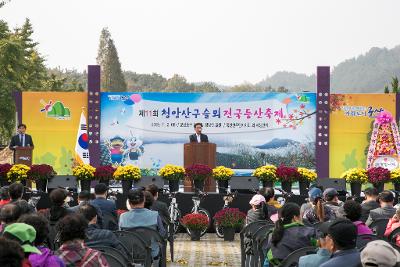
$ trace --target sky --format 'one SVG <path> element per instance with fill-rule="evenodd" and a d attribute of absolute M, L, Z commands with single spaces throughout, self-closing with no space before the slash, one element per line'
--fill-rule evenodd
<path fill-rule="evenodd" d="M 246 81 L 254 83 L 283 70 L 309 74 L 315 73 L 316 66 L 325 65 L 333 66 L 344 60 L 365 53 L 372 47 L 383 47 L 392 48 L 400 43 L 400 37 L 398 33 L 400 1 L 396 0 L 203 0 L 114 0 L 110 1 L 96 0 L 12 0 L 0 9 L 0 18 L 6 21 L 11 28 L 22 25 L 26 17 L 30 19 L 34 28 L 34 39 L 40 43 L 39 50 L 45 57 L 47 66 L 81 70 L 82 72 L 88 65 L 95 64 L 101 28 L 108 27 L 115 42 L 123 69 L 141 73 L 159 73 L 166 77 L 170 77 L 176 73 L 184 76 L 191 82 L 211 81 L 225 85 L 235 85 Z"/>

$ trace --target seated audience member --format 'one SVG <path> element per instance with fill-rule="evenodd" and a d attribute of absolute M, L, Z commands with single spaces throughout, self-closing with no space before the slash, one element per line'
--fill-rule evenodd
<path fill-rule="evenodd" d="M 300 207 L 294 203 L 286 203 L 279 211 L 279 219 L 275 223 L 275 227 L 271 234 L 271 239 L 267 247 L 267 257 L 266 261 L 275 265 L 277 265 L 292 252 L 303 247 L 316 245 L 316 230 L 313 228 L 305 226 L 301 223 L 300 212 Z"/>
<path fill-rule="evenodd" d="M 129 190 L 128 199 L 131 210 L 122 214 L 121 215 L 119 221 L 119 227 L 121 230 L 129 228 L 139 227 L 142 226 L 151 228 L 159 232 L 161 236 L 165 236 L 166 233 L 164 228 L 160 217 L 156 211 L 149 210 L 144 207 L 145 200 L 143 191 L 139 189 Z M 159 247 L 157 243 L 153 241 L 152 246 L 152 257 L 157 258 L 159 254 Z"/>
<path fill-rule="evenodd" d="M 36 232 L 34 228 L 30 225 L 23 223 L 14 223 L 7 226 L 3 233 L 3 237 L 15 241 L 20 244 L 24 252 L 24 258 L 22 266 L 32 266 L 28 258 L 33 254 L 41 254 L 41 251 L 36 248 L 33 244 L 36 237 Z"/>
<path fill-rule="evenodd" d="M 15 267 L 28 266 L 30 265 L 23 265 L 24 257 L 24 253 L 22 248 L 19 243 L 15 241 L 7 239 L 3 237 L 0 237 L 0 266 Z"/>
<path fill-rule="evenodd" d="M 357 231 L 358 235 L 371 234 L 373 234 L 373 232 L 369 227 L 365 225 L 365 223 L 360 220 L 362 210 L 361 205 L 357 202 L 353 200 L 347 200 L 344 204 L 343 208 L 345 217 L 351 221 L 352 221 L 355 226 L 357 227 Z"/>
<path fill-rule="evenodd" d="M 270 216 L 277 213 L 278 211 L 282 206 L 275 198 L 275 192 L 274 188 L 266 187 L 265 187 L 260 190 L 260 194 L 264 196 L 268 213 L 269 217 Z"/>
<path fill-rule="evenodd" d="M 10 224 L 14 223 L 18 220 L 21 215 L 21 211 L 20 207 L 14 204 L 7 204 L 3 206 L 3 207 L 0 211 L 0 222 L 1 220 L 0 232 L 3 232 L 6 226 L 10 225 Z"/>
<path fill-rule="evenodd" d="M 331 258 L 327 261 L 319 266 L 323 267 L 336 267 L 340 266 L 353 267 L 357 267 L 361 264 L 359 251 L 356 248 L 357 228 L 349 219 L 340 218 L 333 221 L 323 223 L 319 228 L 326 236 L 326 246 L 332 254 Z"/>
<path fill-rule="evenodd" d="M 268 214 L 263 208 L 263 204 L 265 204 L 265 199 L 261 194 L 257 194 L 252 197 L 252 198 L 249 203 L 251 205 L 251 209 L 247 212 L 246 221 L 246 225 L 252 222 L 258 221 L 261 220 L 267 220 L 268 218 Z"/>
<path fill-rule="evenodd" d="M 370 211 L 374 209 L 376 209 L 380 207 L 379 203 L 377 199 L 378 197 L 378 193 L 377 189 L 373 187 L 368 187 L 370 188 L 365 189 L 364 193 L 365 195 L 365 199 L 361 205 L 362 209 L 361 221 L 366 222 L 369 216 Z"/>
<path fill-rule="evenodd" d="M 36 233 L 36 237 L 33 243 L 36 247 L 40 250 L 41 254 L 31 254 L 29 257 L 29 261 L 33 267 L 64 267 L 65 265 L 63 261 L 59 257 L 55 256 L 49 248 L 45 246 L 45 242 L 47 241 L 49 233 L 49 223 L 47 219 L 43 215 L 37 214 L 29 214 L 21 217 L 17 222 L 24 223 L 30 225 L 35 229 Z"/>
<path fill-rule="evenodd" d="M 70 211 L 74 212 L 78 212 L 80 207 L 89 203 L 91 199 L 91 195 L 89 191 L 85 190 L 82 190 L 78 195 L 78 205 L 68 208 Z"/>
<path fill-rule="evenodd" d="M 343 210 L 342 208 L 344 203 L 343 202 L 339 200 L 337 190 L 333 188 L 328 188 L 324 190 L 323 195 L 324 203 L 324 207 L 327 207 L 334 211 L 336 218 L 343 217 Z"/>
<path fill-rule="evenodd" d="M 66 206 L 66 200 L 68 196 L 67 190 L 59 188 L 57 189 L 52 190 L 49 196 L 50 200 L 50 209 L 43 213 L 49 219 L 50 223 L 59 221 L 59 220 L 67 215 L 72 213 Z"/>
<path fill-rule="evenodd" d="M 84 241 L 86 236 L 87 222 L 83 216 L 79 214 L 70 214 L 60 219 L 57 225 L 60 241 L 62 243 L 61 247 L 57 250 L 55 254 L 59 256 L 64 262 L 67 266 L 84 267 L 82 266 L 99 267 L 108 267 L 109 265 L 103 255 L 98 251 L 87 247 Z"/>
<path fill-rule="evenodd" d="M 152 194 L 148 191 L 144 191 L 145 201 L 144 208 L 148 209 L 150 210 L 154 202 L 154 199 Z"/>
<path fill-rule="evenodd" d="M 148 191 L 153 195 L 154 201 L 153 206 L 152 204 L 151 210 L 158 211 L 159 214 L 164 221 L 170 221 L 170 215 L 168 210 L 168 206 L 167 204 L 163 202 L 158 200 L 159 194 L 159 189 L 155 184 L 151 184 L 146 187 L 146 191 Z"/>
<path fill-rule="evenodd" d="M 5 186 L 0 189 L 0 208 L 6 204 L 7 204 L 11 201 L 8 190 L 8 186 Z"/>
<path fill-rule="evenodd" d="M 115 216 L 116 219 L 117 217 L 116 206 L 115 202 L 111 200 L 107 200 L 107 198 L 108 186 L 103 183 L 100 183 L 95 186 L 95 193 L 96 197 L 94 200 L 90 201 L 90 204 L 94 205 L 100 208 L 101 211 L 103 215 L 109 214 Z"/>
<path fill-rule="evenodd" d="M 305 224 L 311 225 L 316 223 L 321 222 L 332 220 L 336 218 L 336 216 L 332 209 L 328 207 L 324 207 L 322 199 L 322 190 L 316 187 L 310 189 L 308 194 L 309 196 L 309 204 L 310 204 L 305 210 L 303 216 L 303 220 Z"/>
<path fill-rule="evenodd" d="M 392 218 L 396 211 L 396 210 L 393 206 L 394 201 L 394 197 L 392 192 L 387 190 L 385 190 L 380 193 L 378 197 L 380 205 L 380 207 L 375 209 L 371 210 L 369 216 L 367 220 L 366 225 L 369 226 L 375 221 L 381 219 L 388 219 Z"/>
<path fill-rule="evenodd" d="M 8 203 L 14 203 L 20 207 L 21 211 L 22 214 L 26 214 L 29 213 L 34 212 L 37 210 L 32 205 L 28 204 L 27 200 L 22 199 L 24 191 L 24 186 L 20 183 L 12 183 L 9 187 L 9 194 L 11 201 Z"/>
<path fill-rule="evenodd" d="M 328 248 L 327 243 L 325 239 L 327 237 L 323 236 L 325 237 L 320 237 L 318 241 L 318 245 L 319 247 L 316 254 L 312 254 L 305 256 L 303 256 L 299 258 L 299 267 L 318 267 L 323 263 L 329 260 L 331 256 L 331 254 Z"/>
<path fill-rule="evenodd" d="M 382 240 L 375 240 L 377 241 L 372 241 L 368 243 L 361 253 L 361 262 L 363 267 L 371 267 L 375 266 L 380 267 L 391 267 L 400 266 L 400 253 L 395 249 L 387 242 Z"/>
<path fill-rule="evenodd" d="M 109 230 L 105 229 L 101 229 L 97 224 L 97 209 L 92 205 L 90 204 L 80 205 L 79 213 L 88 221 L 87 236 L 86 244 L 89 246 L 103 246 L 112 247 L 121 251 L 123 251 L 123 247 L 113 232 Z"/>
<path fill-rule="evenodd" d="M 396 211 L 395 215 L 390 219 L 389 220 L 385 231 L 384 236 L 387 237 L 396 229 L 400 227 L 400 208 L 397 208 Z M 400 248 L 400 236 L 399 234 L 396 238 L 396 243 Z M 391 241 L 390 239 L 389 241 Z"/>

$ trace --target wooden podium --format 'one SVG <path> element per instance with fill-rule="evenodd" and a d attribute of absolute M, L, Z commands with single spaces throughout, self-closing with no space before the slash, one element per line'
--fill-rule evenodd
<path fill-rule="evenodd" d="M 32 155 L 33 147 L 29 147 L 15 147 L 14 152 L 14 164 L 24 164 L 30 166 L 32 165 Z"/>
<path fill-rule="evenodd" d="M 204 142 L 200 143 L 194 143 L 188 143 L 184 144 L 184 168 L 191 166 L 193 164 L 202 164 L 207 165 L 211 168 L 215 168 L 216 164 L 216 144 Z M 209 192 L 216 192 L 216 185 L 215 180 L 210 177 L 205 182 L 204 191 Z M 192 182 L 188 179 L 184 179 L 184 192 L 193 192 L 192 186 Z"/>

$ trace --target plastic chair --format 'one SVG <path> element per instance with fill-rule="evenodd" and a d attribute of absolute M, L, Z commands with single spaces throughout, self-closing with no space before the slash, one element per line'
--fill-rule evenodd
<path fill-rule="evenodd" d="M 109 266 L 114 267 L 125 267 L 129 265 L 124 264 L 121 260 L 112 254 L 106 253 L 102 253 L 102 254 L 108 262 Z"/>
<path fill-rule="evenodd" d="M 123 231 L 114 232 L 118 239 L 121 243 L 130 253 L 131 262 L 136 263 L 140 263 L 147 267 L 150 267 L 152 262 L 151 251 L 151 246 L 144 240 L 142 236 L 138 234 L 133 232 Z"/>
<path fill-rule="evenodd" d="M 151 228 L 145 227 L 133 227 L 135 228 L 130 228 L 124 229 L 125 231 L 132 232 L 136 233 L 141 235 L 146 242 L 151 245 L 152 241 L 154 241 L 159 242 L 161 255 L 160 256 L 161 261 L 160 262 L 160 267 L 166 267 L 166 248 L 167 244 L 166 242 L 167 240 L 163 237 L 161 236 L 159 232 Z"/>
<path fill-rule="evenodd" d="M 128 266 L 130 265 L 130 261 L 128 258 L 128 257 L 118 250 L 114 248 L 105 246 L 88 246 L 91 248 L 100 251 L 103 255 L 107 254 L 111 255 L 115 257 L 120 260 L 123 265 L 124 263 L 124 266 Z M 112 266 L 114 265 L 111 265 L 109 262 L 110 266 Z"/>
<path fill-rule="evenodd" d="M 246 249 L 245 242 L 245 238 L 250 239 L 251 239 L 251 233 L 253 233 L 257 231 L 261 226 L 268 224 L 269 223 L 265 220 L 259 220 L 261 221 L 256 221 L 251 223 L 247 225 L 241 230 L 240 235 L 241 258 L 241 267 L 245 267 L 246 266 L 246 262 L 249 262 L 250 258 L 250 256 L 246 255 L 245 251 Z"/>
<path fill-rule="evenodd" d="M 373 230 L 373 231 L 377 236 L 379 238 L 383 239 L 384 237 L 384 233 L 386 229 L 386 227 L 388 223 L 389 219 L 379 219 L 375 221 L 368 227 Z"/>
<path fill-rule="evenodd" d="M 357 248 L 360 249 L 364 247 L 370 242 L 375 240 L 379 240 L 379 239 L 376 235 L 370 234 L 365 234 L 363 235 L 359 235 L 357 236 L 356 245 Z"/>
<path fill-rule="evenodd" d="M 255 256 L 257 259 L 256 261 L 262 265 L 263 265 L 265 258 L 263 246 L 263 243 L 268 239 L 268 235 L 274 227 L 274 225 L 272 224 L 266 224 L 268 225 L 261 226 L 254 234 L 252 240 L 253 240 L 254 248 L 257 253 Z"/>
<path fill-rule="evenodd" d="M 283 260 L 279 266 L 280 267 L 285 267 L 298 266 L 299 259 L 300 257 L 316 253 L 316 248 L 314 247 L 305 247 L 300 249 L 299 249 L 291 253 Z"/>

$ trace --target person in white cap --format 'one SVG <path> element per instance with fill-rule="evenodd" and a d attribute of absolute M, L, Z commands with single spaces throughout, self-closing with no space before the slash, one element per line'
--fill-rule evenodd
<path fill-rule="evenodd" d="M 246 225 L 252 222 L 261 220 L 265 220 L 269 217 L 268 216 L 266 209 L 263 209 L 263 203 L 265 204 L 266 202 L 264 197 L 260 194 L 255 194 L 252 198 L 249 203 L 250 204 L 252 208 L 248 211 L 246 219 Z"/>
<path fill-rule="evenodd" d="M 395 267 L 400 266 L 400 253 L 395 249 L 387 242 L 382 240 L 377 240 L 368 243 L 366 247 L 362 250 L 361 255 L 361 262 L 363 267 L 379 266 L 380 267 Z"/>

